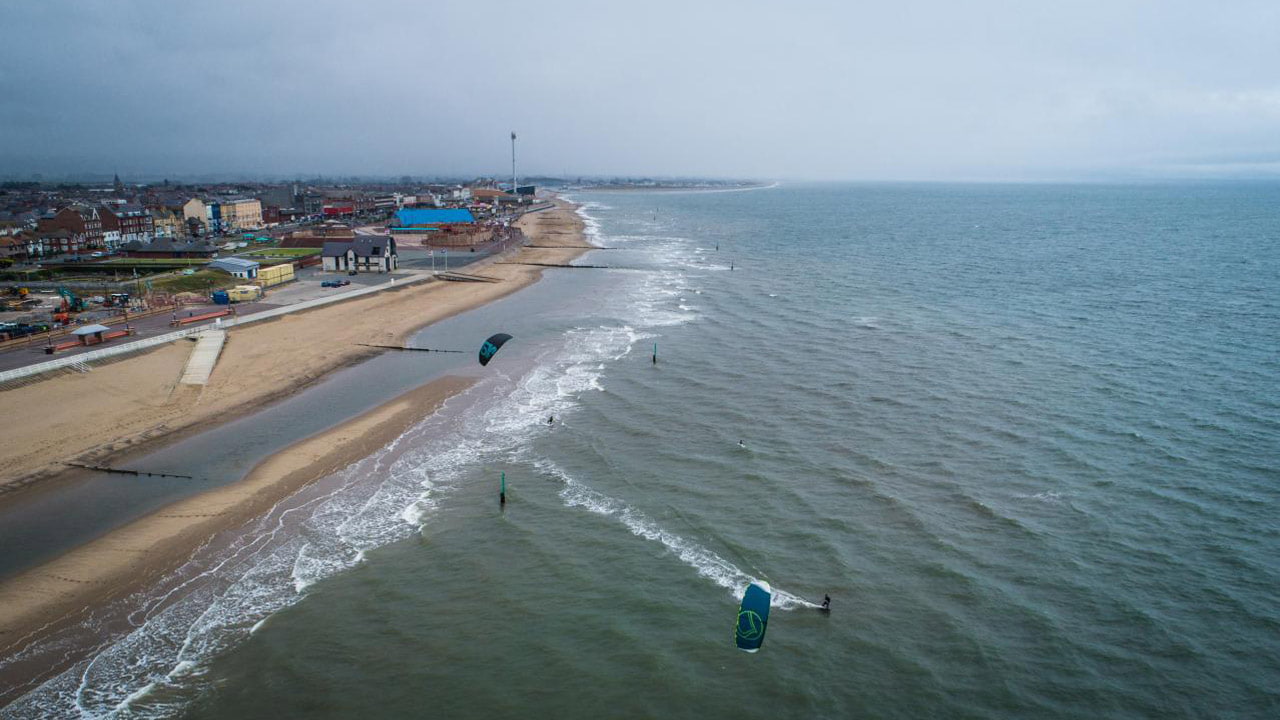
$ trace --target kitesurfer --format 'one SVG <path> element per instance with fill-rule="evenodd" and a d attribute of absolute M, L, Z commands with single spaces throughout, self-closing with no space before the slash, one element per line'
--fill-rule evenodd
<path fill-rule="evenodd" d="M 824 599 L 821 605 L 820 610 L 823 612 L 830 612 L 830 598 L 828 594 L 824 594 Z"/>
<path fill-rule="evenodd" d="M 554 423 L 554 415 L 550 415 L 548 421 L 547 421 L 549 425 L 550 425 Z"/>
<path fill-rule="evenodd" d="M 746 447 L 744 442 L 743 440 L 739 440 L 738 444 L 739 446 L 744 448 Z"/>

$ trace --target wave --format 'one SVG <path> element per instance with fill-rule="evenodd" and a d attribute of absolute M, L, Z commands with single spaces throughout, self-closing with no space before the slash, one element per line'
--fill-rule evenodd
<path fill-rule="evenodd" d="M 583 509 L 596 514 L 615 518 L 636 536 L 659 543 L 682 562 L 694 569 L 698 575 L 729 591 L 735 599 L 741 599 L 749 583 L 761 579 L 748 574 L 707 548 L 665 529 L 638 509 L 624 502 L 596 490 L 575 479 L 548 459 L 538 459 L 533 462 L 540 471 L 558 478 L 564 485 L 559 495 L 566 507 Z M 788 591 L 778 589 L 775 584 L 771 606 L 787 611 L 799 608 L 816 608 L 820 606 Z"/>

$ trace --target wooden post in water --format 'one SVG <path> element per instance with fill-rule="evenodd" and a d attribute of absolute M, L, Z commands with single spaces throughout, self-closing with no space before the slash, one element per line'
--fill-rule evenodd
<path fill-rule="evenodd" d="M 652 358 L 652 363 L 656 366 L 657 358 L 657 344 L 655 341 Z"/>
<path fill-rule="evenodd" d="M 500 506 L 505 506 L 505 470 L 501 474 L 500 499 Z"/>

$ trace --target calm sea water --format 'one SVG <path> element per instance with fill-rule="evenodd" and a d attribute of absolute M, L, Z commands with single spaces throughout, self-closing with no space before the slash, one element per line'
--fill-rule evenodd
<path fill-rule="evenodd" d="M 381 452 L 304 492 L 231 546 L 208 550 L 135 619 L 137 629 L 6 709 L 7 716 L 353 717 L 760 718 L 789 717 L 1280 717 L 1280 518 L 1280 339 L 1280 185 L 1121 186 L 788 186 L 743 192 L 581 194 L 602 250 L 579 261 L 615 269 L 554 271 L 528 291 L 422 332 L 419 343 L 464 340 L 503 330 L 515 335 L 470 391 Z M 767 579 L 778 592 L 764 650 L 749 656 L 732 648 L 737 598 L 751 578 Z M 501 472 L 509 485 L 505 512 L 496 503 Z M 834 601 L 830 616 L 812 609 L 825 593 Z"/>

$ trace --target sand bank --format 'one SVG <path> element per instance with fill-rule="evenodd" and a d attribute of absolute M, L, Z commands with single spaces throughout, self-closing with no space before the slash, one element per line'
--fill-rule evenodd
<path fill-rule="evenodd" d="M 338 471 L 393 441 L 416 423 L 434 412 L 445 400 L 472 385 L 474 379 L 447 376 L 416 389 L 325 432 L 299 442 L 261 462 L 241 481 L 179 501 L 69 552 L 55 560 L 0 583 L 0 654 L 9 654 L 32 639 L 33 631 L 76 619 L 79 610 L 144 588 L 153 580 L 184 562 L 197 547 L 222 530 L 239 527 L 263 514 L 302 487 Z"/>
<path fill-rule="evenodd" d="M 32 479 L 53 476 L 68 461 L 108 461 L 113 456 L 160 444 L 232 419 L 299 390 L 333 370 L 359 361 L 377 351 L 356 345 L 361 342 L 396 343 L 423 326 L 512 293 L 536 281 L 543 268 L 499 263 L 506 260 L 563 263 L 583 252 L 582 224 L 570 205 L 559 203 L 557 209 L 528 215 L 519 221 L 531 243 L 556 249 L 520 249 L 514 256 L 471 266 L 467 271 L 501 279 L 495 283 L 431 283 L 406 287 L 230 331 L 228 342 L 208 385 L 203 388 L 177 385 L 193 343 L 184 341 L 77 376 L 62 376 L 0 394 L 0 403 L 12 413 L 38 407 L 28 422 L 16 425 L 0 451 L 0 480 L 33 485 L 22 492 L 40 492 Z M 452 377 L 439 379 L 266 459 L 241 481 L 178 502 L 105 535 L 50 562 L 0 583 L 0 657 L 12 657 L 53 630 L 75 622 L 92 608 L 145 587 L 186 560 L 197 547 L 219 532 L 244 526 L 304 486 L 365 457 L 395 438 L 473 381 Z M 33 679 L 29 670 L 1 680 L 6 687 L 24 687 Z"/>
<path fill-rule="evenodd" d="M 501 279 L 494 283 L 435 282 L 412 285 L 231 330 L 223 352 L 207 386 L 184 386 L 177 384 L 194 343 L 183 340 L 144 355 L 102 366 L 83 374 L 54 376 L 47 380 L 0 393 L 0 406 L 10 420 L 0 452 L 0 487 L 26 486 L 63 471 L 65 462 L 99 462 L 158 438 L 172 440 L 175 433 L 210 427 L 295 392 L 335 369 L 357 362 L 377 352 L 358 343 L 396 344 L 423 326 L 512 293 L 538 279 L 542 270 L 534 266 L 498 264 L 505 260 L 558 263 L 578 256 L 580 249 L 525 248 L 497 262 L 490 258 L 470 266 L 467 271 Z M 582 223 L 571 207 L 561 203 L 557 209 L 527 215 L 518 222 L 532 243 L 541 246 L 582 246 Z"/>

